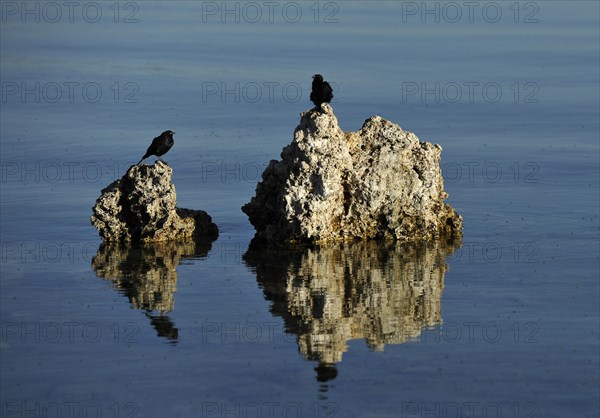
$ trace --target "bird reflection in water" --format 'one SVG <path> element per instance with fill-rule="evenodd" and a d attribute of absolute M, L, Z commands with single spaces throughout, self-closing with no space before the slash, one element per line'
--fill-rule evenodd
<path fill-rule="evenodd" d="M 327 382 L 335 379 L 338 374 L 336 364 L 340 362 L 350 339 L 365 339 L 368 346 L 375 351 L 382 351 L 386 344 L 399 344 L 419 338 L 421 330 L 441 324 L 441 298 L 447 266 L 445 260 L 461 245 L 460 238 L 419 244 L 366 241 L 340 243 L 306 248 L 266 247 L 253 240 L 244 256 L 245 263 L 255 272 L 266 299 L 272 302 L 271 313 L 283 318 L 286 333 L 295 334 L 299 350 L 307 360 L 319 362 L 315 368 L 317 381 L 322 382 L 321 392 L 327 392 Z"/>
<path fill-rule="evenodd" d="M 183 259 L 206 257 L 212 246 L 211 241 L 195 241 L 191 240 L 184 242 L 163 242 L 151 244 L 105 243 L 101 244 L 96 255 L 92 260 L 92 267 L 98 277 L 111 280 L 118 291 L 127 297 L 134 308 L 144 310 L 159 337 L 167 338 L 171 343 L 176 343 L 178 339 L 178 330 L 167 314 L 174 309 L 174 295 L 177 284 L 177 267 Z"/>

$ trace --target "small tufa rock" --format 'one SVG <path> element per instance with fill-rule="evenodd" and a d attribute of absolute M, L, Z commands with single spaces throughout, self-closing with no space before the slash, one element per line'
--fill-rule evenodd
<path fill-rule="evenodd" d="M 272 160 L 262 175 L 262 181 L 258 183 L 255 196 L 242 208 L 257 231 L 257 238 L 273 241 L 310 241 L 315 242 L 350 239 L 390 238 L 405 241 L 460 235 L 462 230 L 462 217 L 444 201 L 447 195 L 443 188 L 443 179 L 439 165 L 441 146 L 421 141 L 412 133 L 404 131 L 401 127 L 378 116 L 367 119 L 359 132 L 343 133 L 330 105 L 323 103 L 322 112 L 312 110 L 301 114 L 301 121 L 294 133 L 294 141 L 283 149 L 280 161 Z"/>
<path fill-rule="evenodd" d="M 216 239 L 219 230 L 205 211 L 176 208 L 176 195 L 175 188 L 171 181 L 172 169 L 165 162 L 158 161 L 153 165 L 135 165 L 129 168 L 124 176 L 103 189 L 94 207 L 91 222 L 98 230 L 103 241 L 133 241 L 150 242 L 167 241 L 190 238 L 198 239 L 203 238 Z"/>

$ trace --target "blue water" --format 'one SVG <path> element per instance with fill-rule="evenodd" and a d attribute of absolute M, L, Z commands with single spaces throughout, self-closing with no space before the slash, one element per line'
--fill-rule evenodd
<path fill-rule="evenodd" d="M 2 416 L 123 416 L 127 417 L 358 416 L 444 417 L 448 416 L 597 417 L 600 408 L 599 313 L 599 4 L 593 1 L 479 2 L 472 9 L 460 2 L 233 2 L 152 1 L 116 2 L 81 2 L 71 10 L 60 2 L 3 2 L 0 35 L 2 92 L 0 122 L 1 181 L 0 386 Z M 358 130 L 365 119 L 377 113 L 443 148 L 442 167 L 450 202 L 465 219 L 463 243 L 414 249 L 385 244 L 359 245 L 281 253 L 248 247 L 254 231 L 239 208 L 250 199 L 263 168 L 290 142 L 301 111 L 309 109 L 310 76 L 318 72 L 335 85 L 334 109 L 343 130 Z M 88 217 L 99 192 L 140 158 L 152 137 L 167 129 L 175 130 L 175 146 L 165 158 L 173 168 L 179 206 L 206 210 L 220 228 L 220 237 L 208 246 L 173 245 L 148 249 L 104 248 Z"/>

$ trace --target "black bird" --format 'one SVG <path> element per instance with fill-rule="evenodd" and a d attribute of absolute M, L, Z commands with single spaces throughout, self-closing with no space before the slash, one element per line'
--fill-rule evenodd
<path fill-rule="evenodd" d="M 330 103 L 333 97 L 333 91 L 329 83 L 323 80 L 323 76 L 319 74 L 313 75 L 312 90 L 310 95 L 310 99 L 315 105 L 319 110 L 322 110 L 321 105 L 326 102 L 326 103 Z"/>
<path fill-rule="evenodd" d="M 151 144 L 142 158 L 137 165 L 138 165 L 146 158 L 152 155 L 156 155 L 160 160 L 164 162 L 161 157 L 169 151 L 174 144 L 173 136 L 175 132 L 168 130 L 163 132 L 160 136 L 154 138 Z"/>

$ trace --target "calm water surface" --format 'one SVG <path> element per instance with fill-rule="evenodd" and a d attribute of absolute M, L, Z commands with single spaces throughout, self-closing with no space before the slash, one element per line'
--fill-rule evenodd
<path fill-rule="evenodd" d="M 472 9 L 459 2 L 282 2 L 269 6 L 261 2 L 99 2 L 70 7 L 40 2 L 3 2 L 1 34 L 1 299 L 0 384 L 2 416 L 241 417 L 245 416 L 596 417 L 599 411 L 599 5 L 593 1 L 480 2 Z M 344 130 L 358 130 L 366 118 L 378 114 L 443 147 L 442 166 L 450 203 L 465 217 L 463 242 L 438 242 L 423 246 L 363 243 L 282 251 L 250 244 L 254 231 L 239 208 L 250 199 L 263 168 L 290 142 L 301 111 L 307 110 L 311 74 L 319 72 L 335 84 L 334 110 Z M 166 128 L 176 131 L 176 145 L 165 158 L 173 168 L 179 206 L 207 210 L 221 230 L 218 240 L 210 243 L 166 244 L 149 247 L 103 246 L 88 218 L 98 193 L 141 157 L 151 139 Z"/>

